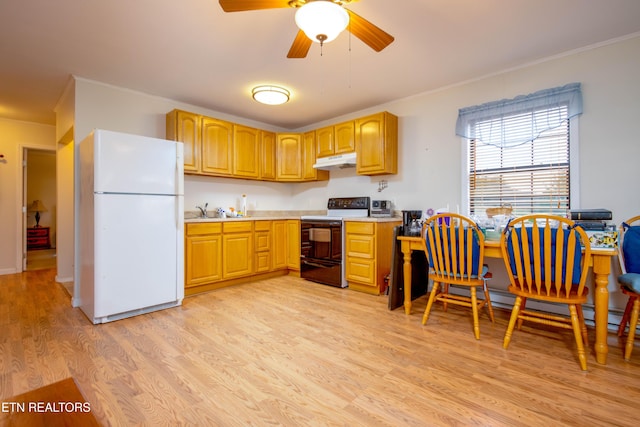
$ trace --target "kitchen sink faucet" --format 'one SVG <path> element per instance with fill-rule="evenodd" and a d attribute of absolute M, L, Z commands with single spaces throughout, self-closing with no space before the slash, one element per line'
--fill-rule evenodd
<path fill-rule="evenodd" d="M 208 203 L 205 203 L 204 207 L 198 206 L 195 207 L 198 209 L 199 209 L 203 218 L 207 218 L 207 211 Z"/>

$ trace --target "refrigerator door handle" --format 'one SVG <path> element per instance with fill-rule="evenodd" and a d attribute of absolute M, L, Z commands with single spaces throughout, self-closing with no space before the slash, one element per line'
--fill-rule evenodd
<path fill-rule="evenodd" d="M 175 176 L 177 187 L 177 195 L 184 195 L 184 154 L 183 156 L 184 147 L 182 142 L 176 142 L 176 176 Z"/>

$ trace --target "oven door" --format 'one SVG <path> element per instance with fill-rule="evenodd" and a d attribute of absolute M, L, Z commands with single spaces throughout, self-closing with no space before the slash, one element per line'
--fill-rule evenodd
<path fill-rule="evenodd" d="M 342 221 L 338 220 L 307 220 L 303 219 L 301 222 L 301 262 L 300 266 L 302 278 L 320 283 L 338 287 L 342 287 Z"/>

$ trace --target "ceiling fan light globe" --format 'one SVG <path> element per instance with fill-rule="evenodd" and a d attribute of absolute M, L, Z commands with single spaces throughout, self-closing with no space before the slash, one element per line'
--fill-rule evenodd
<path fill-rule="evenodd" d="M 325 43 L 334 40 L 341 32 L 345 30 L 349 22 L 349 16 L 346 10 L 337 4 L 327 0 L 319 0 L 306 3 L 297 10 L 295 16 L 296 25 L 306 34 L 308 38 L 317 43 Z"/>

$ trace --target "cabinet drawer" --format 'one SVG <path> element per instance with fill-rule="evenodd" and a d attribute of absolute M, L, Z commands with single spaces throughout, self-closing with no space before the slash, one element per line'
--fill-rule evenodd
<path fill-rule="evenodd" d="M 254 224 L 254 228 L 256 232 L 259 231 L 270 231 L 272 226 L 272 221 L 255 221 Z"/>
<path fill-rule="evenodd" d="M 348 234 L 346 237 L 346 253 L 348 257 L 373 258 L 375 257 L 375 237 L 368 235 L 360 235 Z"/>
<path fill-rule="evenodd" d="M 346 222 L 346 232 L 349 233 L 364 234 L 368 234 L 373 235 L 375 230 L 375 224 L 372 222 Z"/>
<path fill-rule="evenodd" d="M 41 227 L 37 228 L 28 228 L 27 231 L 27 237 L 47 237 L 49 233 L 49 228 L 44 228 Z"/>
<path fill-rule="evenodd" d="M 252 232 L 252 221 L 238 221 L 236 222 L 223 222 L 223 233 L 244 232 Z"/>
<path fill-rule="evenodd" d="M 266 272 L 271 270 L 271 257 L 269 252 L 258 252 L 260 253 L 256 253 L 256 272 Z"/>
<path fill-rule="evenodd" d="M 269 251 L 271 248 L 271 233 L 267 231 L 261 231 L 255 233 L 255 248 L 256 252 Z"/>
<path fill-rule="evenodd" d="M 186 235 L 191 236 L 197 235 L 218 234 L 222 232 L 222 223 L 217 222 L 215 223 L 190 223 L 186 224 Z"/>
<path fill-rule="evenodd" d="M 346 280 L 374 286 L 376 285 L 375 278 L 375 260 L 371 259 L 357 258 L 352 258 L 347 260 L 346 271 Z"/>

